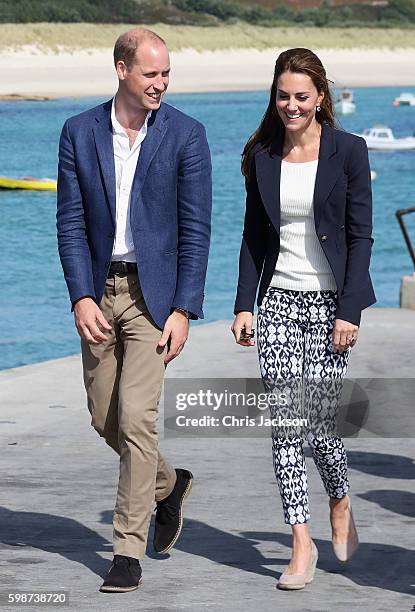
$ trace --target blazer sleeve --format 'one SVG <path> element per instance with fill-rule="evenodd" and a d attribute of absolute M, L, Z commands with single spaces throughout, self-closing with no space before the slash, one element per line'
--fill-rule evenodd
<path fill-rule="evenodd" d="M 346 199 L 346 212 L 345 227 L 348 253 L 347 258 L 344 287 L 338 299 L 336 317 L 350 322 L 356 325 L 360 325 L 362 303 L 370 285 L 369 268 L 372 245 L 374 241 L 372 237 L 372 199 L 370 170 L 367 145 L 363 138 L 358 137 L 350 151 L 347 171 L 348 177 L 348 183 Z"/>
<path fill-rule="evenodd" d="M 59 254 L 72 305 L 72 311 L 76 301 L 83 297 L 90 297 L 96 300 L 93 280 L 91 256 L 87 236 L 82 197 L 76 171 L 75 155 L 67 121 L 64 125 L 61 134 L 59 146 L 58 180 L 57 195 L 57 212 L 56 216 L 58 247 Z"/>
<path fill-rule="evenodd" d="M 249 177 L 245 180 L 246 194 L 246 204 L 243 230 L 239 261 L 239 270 L 236 299 L 234 309 L 234 314 L 243 311 L 254 312 L 255 299 L 264 263 L 266 250 L 266 241 L 268 218 L 262 202 L 257 183 L 254 152 L 251 152 Z"/>
<path fill-rule="evenodd" d="M 204 126 L 197 122 L 191 131 L 184 148 L 179 167 L 177 194 L 178 218 L 178 264 L 176 289 L 171 308 L 181 308 L 189 311 L 191 319 L 204 318 L 202 307 L 210 243 L 211 225 L 212 192 L 211 177 L 211 157 Z"/>

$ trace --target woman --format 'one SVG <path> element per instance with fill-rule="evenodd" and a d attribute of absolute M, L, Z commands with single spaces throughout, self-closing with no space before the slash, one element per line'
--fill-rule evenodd
<path fill-rule="evenodd" d="M 335 128 L 333 104 L 324 67 L 318 57 L 308 49 L 297 48 L 285 51 L 277 58 L 268 108 L 258 128 L 248 141 L 243 152 L 242 169 L 246 183 L 246 210 L 239 266 L 239 277 L 232 330 L 237 343 L 245 347 L 254 345 L 252 326 L 255 297 L 258 286 L 258 347 L 261 375 L 267 389 L 288 392 L 286 407 L 279 406 L 280 414 L 304 415 L 308 416 L 306 430 L 273 428 L 273 461 L 283 506 L 285 521 L 292 526 L 293 546 L 291 561 L 276 585 L 284 589 L 300 589 L 313 580 L 318 554 L 316 546 L 310 537 L 307 523 L 310 518 L 305 463 L 302 445 L 306 436 L 329 499 L 333 546 L 336 556 L 343 561 L 348 560 L 357 548 L 358 538 L 348 495 L 347 460 L 342 440 L 336 435 L 334 422 L 343 378 L 347 368 L 351 349 L 356 343 L 362 310 L 376 301 L 369 273 L 369 265 L 372 243 L 371 183 L 367 147 L 363 139 Z M 301 394 L 296 389 L 300 380 Z"/>

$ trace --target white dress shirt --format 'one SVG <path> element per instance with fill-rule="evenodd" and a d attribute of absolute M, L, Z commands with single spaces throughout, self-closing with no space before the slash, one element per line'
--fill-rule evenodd
<path fill-rule="evenodd" d="M 116 184 L 116 230 L 112 256 L 112 261 L 124 261 L 135 262 L 136 260 L 130 222 L 131 190 L 142 143 L 147 133 L 147 126 L 151 111 L 148 112 L 144 123 L 139 132 L 131 149 L 129 143 L 129 137 L 115 115 L 115 96 L 112 102 L 111 114 Z"/>
<path fill-rule="evenodd" d="M 336 290 L 335 278 L 316 234 L 314 219 L 313 198 L 318 160 L 301 163 L 286 162 L 282 159 L 280 185 L 280 204 L 281 212 L 280 235 L 280 247 L 279 256 L 270 286 L 301 291 L 311 291 Z"/>

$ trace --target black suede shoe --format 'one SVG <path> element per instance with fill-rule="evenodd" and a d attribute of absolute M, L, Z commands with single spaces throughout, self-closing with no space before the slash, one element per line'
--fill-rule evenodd
<path fill-rule="evenodd" d="M 172 491 L 168 497 L 158 502 L 156 512 L 154 537 L 153 544 L 156 552 L 163 554 L 169 551 L 175 544 L 181 532 L 183 524 L 183 513 L 182 511 L 183 503 L 190 491 L 192 486 L 193 475 L 190 471 L 183 469 L 176 469 L 177 481 Z"/>
<path fill-rule="evenodd" d="M 101 592 L 125 592 L 132 591 L 138 588 L 142 581 L 141 577 L 142 572 L 139 560 L 131 557 L 116 554 L 104 581 L 100 589 Z"/>

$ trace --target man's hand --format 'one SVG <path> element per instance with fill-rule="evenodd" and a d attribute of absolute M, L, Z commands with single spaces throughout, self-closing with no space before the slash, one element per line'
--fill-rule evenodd
<path fill-rule="evenodd" d="M 98 328 L 97 321 L 104 330 L 111 331 L 112 328 L 105 318 L 102 312 L 93 299 L 89 297 L 85 297 L 76 302 L 74 308 L 75 325 L 81 338 L 90 344 L 98 345 L 105 341 L 108 337 Z"/>
<path fill-rule="evenodd" d="M 256 343 L 253 338 L 248 338 L 244 337 L 244 333 L 250 335 L 252 331 L 253 313 L 246 311 L 242 311 L 237 314 L 232 325 L 231 330 L 235 338 L 236 342 L 242 346 L 249 347 L 247 346 L 252 346 Z"/>
<path fill-rule="evenodd" d="M 158 346 L 162 348 L 168 343 L 168 351 L 163 362 L 167 365 L 172 360 L 179 355 L 183 348 L 188 336 L 189 322 L 185 314 L 179 311 L 174 311 L 168 318 L 165 324 L 161 338 L 158 344 Z"/>
<path fill-rule="evenodd" d="M 347 321 L 339 319 L 335 319 L 334 327 L 332 337 L 332 341 L 335 352 L 343 353 L 348 347 L 353 347 L 357 340 L 358 333 L 359 327 Z"/>

